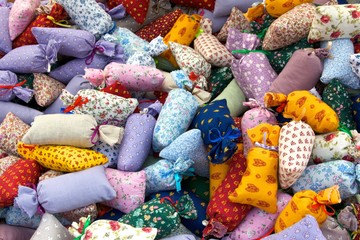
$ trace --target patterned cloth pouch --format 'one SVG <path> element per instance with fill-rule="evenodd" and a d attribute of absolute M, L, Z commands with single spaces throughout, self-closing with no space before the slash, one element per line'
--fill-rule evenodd
<path fill-rule="evenodd" d="M 357 27 L 360 23 L 359 16 L 360 18 L 360 4 L 343 4 L 339 5 L 331 5 L 317 6 L 315 10 L 315 15 L 308 36 L 308 42 L 315 42 L 332 40 L 340 38 L 352 38 L 359 34 L 360 32 Z"/>
<path fill-rule="evenodd" d="M 1 124 L 0 127 L 0 143 L 1 149 L 8 153 L 9 154 L 16 156 L 18 156 L 17 148 L 17 144 L 22 138 L 29 129 L 30 127 L 29 125 L 25 123 L 19 118 L 14 114 L 12 112 L 8 112 Z"/>
<path fill-rule="evenodd" d="M 194 117 L 199 106 L 198 102 L 193 95 L 189 92 L 185 90 L 181 89 L 174 89 L 169 92 L 169 94 L 164 104 L 156 122 L 153 134 L 152 143 L 153 150 L 156 152 L 159 152 L 167 146 L 178 137 L 188 129 Z"/>
<path fill-rule="evenodd" d="M 205 58 L 201 54 L 190 47 L 185 45 L 179 44 L 175 42 L 170 42 L 170 48 L 172 53 L 175 58 L 177 63 L 179 66 L 191 80 L 195 82 L 195 83 L 199 88 L 207 90 L 208 88 L 208 84 L 207 80 L 210 76 L 211 72 L 211 64 L 207 62 Z"/>
<path fill-rule="evenodd" d="M 140 24 L 144 23 L 150 4 L 150 0 L 141 0 L 135 3 L 133 1 L 127 0 L 107 0 L 107 5 L 111 11 L 112 10 L 122 4 L 126 11 L 134 20 Z"/>
<path fill-rule="evenodd" d="M 231 11 L 230 15 L 218 34 L 216 36 L 218 40 L 225 43 L 228 37 L 228 33 L 230 28 L 234 28 L 242 32 L 243 31 L 250 31 L 250 24 L 249 22 L 244 15 L 244 13 L 239 9 L 235 7 L 233 7 Z"/>
<path fill-rule="evenodd" d="M 25 159 L 29 159 L 36 160 L 40 164 L 45 167 L 49 169 L 64 172 L 72 172 L 79 171 L 90 168 L 94 166 L 105 164 L 109 161 L 106 156 L 93 150 L 87 149 L 64 145 L 27 145 L 19 141 L 17 147 L 18 154 Z"/>
<path fill-rule="evenodd" d="M 177 20 L 183 13 L 180 8 L 169 13 L 168 13 L 152 22 L 143 27 L 134 33 L 136 34 L 136 35 L 145 40 L 149 42 L 158 36 L 160 36 L 165 37 L 166 35 L 171 29 L 174 25 Z"/>
<path fill-rule="evenodd" d="M 224 0 L 221 2 L 215 2 L 214 15 L 214 16 L 219 17 L 224 16 L 228 16 L 231 12 L 231 11 L 234 6 L 241 10 L 241 11 L 246 12 L 248 8 L 250 8 L 253 3 L 257 1 L 251 0 L 240 1 L 234 0 Z"/>
<path fill-rule="evenodd" d="M 67 106 L 64 110 L 65 113 L 70 112 L 77 114 L 88 114 L 93 116 L 96 120 L 98 124 L 103 124 L 106 122 L 111 123 L 112 121 L 116 121 L 116 125 L 124 125 L 128 116 L 133 113 L 138 104 L 137 99 L 133 98 L 124 98 L 111 94 L 103 92 L 93 89 L 87 89 L 79 90 L 75 96 L 71 94 L 66 90 L 64 89 L 60 98 L 63 102 L 65 106 Z"/>
<path fill-rule="evenodd" d="M 131 172 L 125 172 L 114 169 L 106 168 L 105 170 L 107 178 L 109 182 L 116 192 L 116 198 L 109 201 L 102 202 L 102 204 L 112 207 L 121 211 L 125 213 L 128 213 L 143 204 L 145 200 L 146 175 L 145 171 Z"/>
<path fill-rule="evenodd" d="M 297 42 L 285 47 L 272 51 L 268 51 L 268 52 L 267 56 L 272 67 L 276 73 L 280 74 L 281 72 L 284 68 L 291 58 L 294 52 L 300 49 L 313 48 L 313 44 L 308 43 L 306 38 L 303 38 Z"/>
<path fill-rule="evenodd" d="M 182 185 L 183 189 L 189 192 L 190 192 L 194 193 L 197 197 L 201 198 L 203 201 L 208 202 L 209 202 L 209 178 L 207 177 L 203 177 L 195 175 L 196 176 L 188 177 L 182 181 Z"/>
<path fill-rule="evenodd" d="M 258 47 L 260 46 L 261 42 L 260 38 L 256 35 L 251 33 L 244 33 L 239 30 L 235 28 L 229 28 L 228 33 L 228 37 L 225 45 L 228 50 L 233 54 L 235 58 L 240 59 L 242 58 L 247 51 L 245 50 L 254 50 Z M 244 50 L 242 51 L 233 51 L 235 50 Z"/>
<path fill-rule="evenodd" d="M 124 136 L 119 148 L 117 163 L 117 169 L 125 171 L 135 172 L 140 170 L 151 150 L 151 146 L 154 129 L 156 124 L 156 120 L 158 116 L 161 111 L 162 104 L 158 101 L 145 108 L 139 113 L 134 113 L 128 117 L 126 123 L 125 127 Z"/>
<path fill-rule="evenodd" d="M 323 53 L 328 52 L 324 49 L 299 49 L 294 52 L 289 60 L 283 69 L 278 76 L 272 83 L 269 89 L 270 92 L 277 92 L 282 93 L 286 95 L 293 91 L 300 90 L 309 90 L 315 87 L 321 76 L 323 69 L 322 61 L 320 57 Z M 307 69 L 306 73 L 303 69 Z"/>
<path fill-rule="evenodd" d="M 62 6 L 56 3 L 55 3 L 52 8 L 49 14 L 40 14 L 36 16 L 36 17 L 26 28 L 12 43 L 13 48 L 16 48 L 21 46 L 34 44 L 38 44 L 38 43 L 35 37 L 32 33 L 32 28 L 35 27 L 53 27 L 53 28 L 61 26 L 64 27 L 70 27 L 70 25 L 64 25 L 63 21 L 67 22 L 64 20 L 68 18 L 68 16 L 66 12 Z"/>
<path fill-rule="evenodd" d="M 46 107 L 52 104 L 60 95 L 65 86 L 63 83 L 59 82 L 45 74 L 39 73 L 34 73 L 34 81 L 33 85 L 34 89 L 34 96 L 37 104 L 42 107 Z"/>
<path fill-rule="evenodd" d="M 352 71 L 359 77 L 360 77 L 360 71 L 359 73 L 360 69 L 359 67 L 360 65 L 360 54 L 358 53 L 354 53 L 356 54 L 351 54 L 350 57 L 350 63 Z"/>
<path fill-rule="evenodd" d="M 40 165 L 36 162 L 32 160 L 27 160 L 21 159 L 15 163 L 8 168 L 0 177 L 0 207 L 7 207 L 13 205 L 15 197 L 18 195 L 18 187 L 22 185 L 23 186 L 27 184 L 36 184 L 40 175 Z"/>
<path fill-rule="evenodd" d="M 19 160 L 21 159 L 19 158 L 18 157 L 9 155 L 10 156 L 7 156 L 0 158 L 0 177 L 8 168 Z"/>
<path fill-rule="evenodd" d="M 130 91 L 152 91 L 159 90 L 164 82 L 165 78 L 164 74 L 159 70 L 153 67 L 145 66 L 135 66 L 128 64 L 123 64 L 114 62 L 110 62 L 103 70 L 99 69 L 86 68 L 84 78 L 88 80 L 93 85 L 103 85 L 105 82 L 107 86 L 117 82 L 121 84 Z"/>
<path fill-rule="evenodd" d="M 34 92 L 33 90 L 21 87 L 25 84 L 24 80 L 23 82 L 18 82 L 18 79 L 16 74 L 10 71 L 0 71 L 0 101 L 10 101 L 17 97 L 27 103 L 32 99 Z"/>
<path fill-rule="evenodd" d="M 207 149 L 203 142 L 201 135 L 201 131 L 198 129 L 192 129 L 185 132 L 178 137 L 169 145 L 160 151 L 159 155 L 160 157 L 174 162 L 178 159 L 191 159 L 194 163 L 193 167 L 196 175 L 204 177 L 209 177 L 209 163 L 207 159 Z"/>
<path fill-rule="evenodd" d="M 60 43 L 60 47 L 58 53 L 61 55 L 79 58 L 85 58 L 92 54 L 94 50 L 95 45 L 96 41 L 95 36 L 89 32 L 85 30 L 76 29 L 68 28 L 55 28 L 37 27 L 33 27 L 31 30 L 36 40 L 40 44 L 46 44 L 52 39 Z"/>
<path fill-rule="evenodd" d="M 312 21 L 315 15 L 316 8 L 314 4 L 310 3 L 305 3 L 297 6 L 282 15 L 273 22 L 271 24 L 265 35 L 262 46 L 264 50 L 274 50 L 282 48 L 290 45 L 297 42 L 303 38 L 307 37 L 311 27 Z"/>
<path fill-rule="evenodd" d="M 268 92 L 271 85 L 277 77 L 276 72 L 272 68 L 267 57 L 262 53 L 251 52 L 240 59 L 233 60 L 231 66 L 232 71 L 237 82 L 247 98 L 255 98 L 261 105 L 264 101 L 264 97 L 266 92 Z"/>
<path fill-rule="evenodd" d="M 41 221 L 41 219 L 43 215 L 41 213 L 37 213 L 32 217 L 31 218 L 23 211 L 19 208 L 14 206 L 10 206 L 12 207 L 6 208 L 7 210 L 3 217 L 5 220 L 6 224 L 16 226 L 20 226 L 34 229 L 38 228 L 39 225 Z M 64 225 L 69 225 L 72 223 L 58 214 L 55 214 L 56 218 Z"/>
<path fill-rule="evenodd" d="M 277 124 L 277 120 L 274 113 L 271 111 L 263 107 L 258 106 L 257 107 L 255 102 L 254 108 L 252 108 L 246 111 L 243 116 L 241 120 L 241 128 L 243 145 L 244 151 L 244 155 L 246 156 L 248 152 L 253 145 L 251 141 L 247 132 L 247 130 L 253 128 L 262 123 Z"/>
<path fill-rule="evenodd" d="M 351 130 L 355 129 L 355 122 L 353 118 L 352 108 L 351 107 L 352 103 L 349 92 L 346 89 L 343 84 L 341 84 L 339 80 L 333 78 L 329 84 L 325 86 L 322 95 L 322 100 L 327 104 L 333 109 L 335 110 L 339 118 L 340 126 L 344 126 Z"/>
<path fill-rule="evenodd" d="M 231 240 L 242 239 L 246 240 L 259 239 L 263 237 L 272 232 L 276 219 L 280 213 L 290 201 L 292 197 L 291 195 L 278 191 L 277 196 L 277 212 L 273 214 L 268 213 L 258 208 L 253 208 L 246 216 L 236 229 L 228 236 L 223 239 L 225 240 Z"/>
<path fill-rule="evenodd" d="M 148 227 L 157 228 L 158 232 L 157 231 L 156 239 L 160 239 L 167 236 L 174 231 L 179 227 L 181 221 L 180 217 L 188 219 L 197 219 L 197 212 L 193 202 L 189 195 L 185 195 L 180 197 L 178 202 L 174 203 L 171 199 L 165 198 L 160 198 L 162 199 L 155 198 L 145 203 L 141 206 L 120 218 L 119 222 L 128 224 L 134 227 Z"/>
<path fill-rule="evenodd" d="M 100 90 L 100 91 L 113 94 L 114 95 L 120 96 L 126 98 L 131 98 L 132 96 L 131 94 L 126 87 L 117 81 L 116 82 L 105 87 Z"/>
<path fill-rule="evenodd" d="M 0 101 L 0 120 L 1 122 L 5 119 L 7 114 L 10 112 L 14 114 L 26 124 L 31 124 L 34 119 L 35 116 L 42 115 L 43 113 L 33 108 L 11 102 L 4 102 Z"/>
<path fill-rule="evenodd" d="M 273 234 L 262 239 L 267 240 L 285 239 L 287 238 L 297 240 L 301 240 L 305 238 L 321 240 L 325 240 L 328 238 L 325 238 L 319 227 L 319 225 L 315 218 L 311 215 L 307 214 L 301 219 L 296 222 L 291 226 L 275 234 Z"/>
<path fill-rule="evenodd" d="M 264 100 L 267 107 L 272 107 L 281 105 L 281 108 L 284 107 L 283 116 L 286 118 L 301 120 L 310 125 L 313 130 L 318 134 L 331 132 L 336 131 L 339 126 L 339 119 L 335 111 L 329 106 L 321 100 L 308 91 L 300 91 L 300 90 L 289 93 L 287 97 L 284 94 L 267 92 Z"/>
<path fill-rule="evenodd" d="M 217 164 L 209 163 L 210 174 L 209 179 L 209 191 L 210 191 L 209 195 L 209 199 L 212 199 L 215 193 L 215 192 L 225 178 L 229 170 L 231 161 L 230 160 L 223 163 Z M 238 145 L 238 150 L 240 153 L 240 149 Z"/>
<path fill-rule="evenodd" d="M 20 0 L 22 1 L 17 1 L 12 7 L 10 11 L 9 18 L 9 32 L 11 41 L 12 41 L 23 32 L 26 28 L 32 21 L 35 16 L 35 12 L 36 8 L 40 6 L 40 0 L 34 0 L 36 1 L 28 0 Z"/>
<path fill-rule="evenodd" d="M 286 189 L 293 185 L 305 170 L 308 164 L 312 151 L 315 139 L 315 134 L 311 127 L 307 124 L 301 121 L 294 120 L 290 122 L 281 128 L 279 139 L 279 171 L 278 176 L 281 188 Z"/>
<path fill-rule="evenodd" d="M 347 240 L 351 240 L 350 234 L 348 233 L 347 229 L 340 225 L 335 218 L 328 216 L 325 222 L 320 226 L 320 230 L 327 240 L 336 240 L 340 239 Z"/>
<path fill-rule="evenodd" d="M 207 207 L 207 216 L 209 219 L 205 228 L 203 231 L 203 237 L 214 237 L 219 238 L 223 237 L 226 233 L 234 230 L 242 221 L 251 209 L 253 206 L 231 202 L 228 198 L 228 194 L 236 189 L 237 185 L 241 180 L 246 168 L 246 159 L 242 154 L 240 150 L 239 150 L 232 156 L 231 160 L 228 173 L 216 190 Z"/>
<path fill-rule="evenodd" d="M 228 51 L 226 47 L 222 44 L 220 42 L 217 38 L 210 33 L 201 33 L 194 41 L 194 47 L 195 51 L 199 52 L 204 58 L 205 60 L 213 66 L 219 67 L 223 67 L 230 66 L 231 62 L 233 58 L 232 54 Z"/>
<path fill-rule="evenodd" d="M 277 147 L 279 143 L 280 126 L 276 125 L 272 125 L 267 123 L 263 123 L 255 127 L 247 130 L 250 139 L 255 146 L 250 149 L 246 157 L 247 161 L 247 167 L 240 182 L 235 190 L 230 192 L 228 197 L 230 201 L 238 203 L 251 205 L 272 214 L 276 213 L 277 209 L 277 196 L 278 184 L 277 173 L 279 158 L 277 151 Z"/>
<path fill-rule="evenodd" d="M 207 9 L 211 11 L 213 11 L 215 6 L 215 0 L 201 0 L 197 1 L 185 0 L 170 0 L 170 2 L 177 5 L 191 8 L 200 9 L 202 8 Z"/>
<path fill-rule="evenodd" d="M 223 100 L 214 101 L 203 107 L 199 109 L 199 110 L 192 121 L 191 128 L 196 128 L 201 130 L 201 136 L 205 145 L 209 148 L 208 156 L 208 160 L 212 163 L 221 163 L 227 161 L 234 154 L 237 149 L 236 140 L 240 135 L 241 133 L 239 129 L 235 127 L 233 118 L 231 116 L 225 99 L 221 99 Z"/>
<path fill-rule="evenodd" d="M 194 40 L 196 35 L 200 28 L 200 21 L 202 17 L 200 15 L 194 14 L 190 15 L 186 14 L 182 14 L 177 20 L 174 25 L 164 38 L 164 42 L 168 45 L 171 41 L 177 43 L 181 45 L 189 46 Z M 173 55 L 171 50 L 168 50 L 161 54 L 161 56 L 168 60 L 173 66 L 178 67 L 177 61 Z"/>
<path fill-rule="evenodd" d="M 103 35 L 108 32 L 114 27 L 115 23 L 113 23 L 110 15 L 103 9 L 101 7 L 95 0 L 91 0 L 84 2 L 79 2 L 72 0 L 59 0 L 58 3 L 63 6 L 66 11 L 70 17 L 76 24 L 80 29 L 86 30 L 94 34 L 97 39 Z"/>
<path fill-rule="evenodd" d="M 6 7 L 1 7 L 0 5 L 0 17 L 1 21 L 0 26 L 0 52 L 7 53 L 11 51 L 12 49 L 12 44 L 9 33 L 9 17 L 10 9 Z"/>
<path fill-rule="evenodd" d="M 180 191 L 181 189 L 181 183 L 183 176 L 193 176 L 194 169 L 190 167 L 194 164 L 194 161 L 190 159 L 185 159 L 179 158 L 175 161 L 168 160 L 166 159 L 162 159 L 151 165 L 145 168 L 144 169 L 146 173 L 146 196 L 159 191 L 171 190 L 175 190 Z"/>
<path fill-rule="evenodd" d="M 113 199 L 116 197 L 116 193 L 107 179 L 105 174 L 105 170 L 103 166 L 98 166 L 78 172 L 66 174 L 46 180 L 40 182 L 35 189 L 21 185 L 18 190 L 18 195 L 15 200 L 15 204 L 28 214 L 29 217 L 33 217 L 40 207 L 45 211 L 49 213 L 58 213 L 68 211 L 89 205 L 95 203 Z"/>
<path fill-rule="evenodd" d="M 330 47 L 330 54 L 331 58 L 324 59 L 324 63 L 323 71 L 321 76 L 320 81 L 326 84 L 330 83 L 331 80 L 336 79 L 340 81 L 345 87 L 353 89 L 360 89 L 360 83 L 359 78 L 353 71 L 350 63 L 351 57 L 354 53 L 354 46 L 350 39 L 338 39 L 330 41 L 322 41 L 319 45 L 323 48 Z"/>
<path fill-rule="evenodd" d="M 59 44 L 54 40 L 50 40 L 47 45 L 33 45 L 23 46 L 12 50 L 0 59 L 0 70 L 7 70 L 11 71 L 15 73 L 44 73 L 50 71 L 50 64 L 55 63 L 57 59 L 57 55 Z"/>
<path fill-rule="evenodd" d="M 341 201 L 339 190 L 337 185 L 333 186 L 322 190 L 317 193 L 311 190 L 304 190 L 295 194 L 291 200 L 280 214 L 276 221 L 275 226 L 275 233 L 278 233 L 293 225 L 299 221 L 308 214 L 313 216 L 316 220 L 319 225 L 326 221 L 328 214 L 331 214 L 326 209 L 327 206 L 340 203 Z"/>
<path fill-rule="evenodd" d="M 157 229 L 149 227 L 135 228 L 130 225 L 111 220 L 97 220 L 91 224 L 90 218 L 81 217 L 78 225 L 75 221 L 69 229 L 69 232 L 74 236 L 70 239 L 101 239 L 105 240 L 120 239 L 138 239 L 151 240 L 155 239 L 157 233 Z"/>
<path fill-rule="evenodd" d="M 78 219 L 82 216 L 90 216 L 91 219 L 94 220 L 96 219 L 99 213 L 98 212 L 97 204 L 93 203 L 83 207 L 78 208 L 73 210 L 60 213 L 58 215 L 67 220 L 70 222 L 76 221 Z M 71 224 L 67 224 L 64 226 L 68 226 Z"/>
<path fill-rule="evenodd" d="M 113 145 L 121 142 L 123 135 L 124 128 L 103 124 L 99 126 L 93 116 L 85 114 L 44 114 L 35 118 L 30 128 L 22 138 L 22 142 L 26 144 L 47 145 L 65 145 L 83 148 L 91 148 L 98 140 Z"/>
<path fill-rule="evenodd" d="M 321 163 L 316 165 L 311 165 L 307 167 L 303 173 L 298 179 L 292 186 L 292 190 L 295 192 L 299 192 L 303 190 L 309 189 L 315 191 L 319 191 L 326 188 L 334 185 L 338 185 L 340 194 L 342 199 L 346 199 L 347 198 L 355 195 L 358 191 L 358 169 L 354 163 L 344 160 L 333 160 L 335 161 Z"/>
<path fill-rule="evenodd" d="M 54 215 L 47 213 L 45 213 L 42 217 L 39 226 L 36 230 L 34 234 L 31 238 L 33 240 L 42 240 L 52 238 L 53 236 L 57 236 L 60 239 L 68 240 L 72 240 L 73 238 L 69 232 L 57 219 Z"/>
<path fill-rule="evenodd" d="M 270 0 L 265 0 L 265 6 L 266 12 L 270 15 L 275 18 L 277 18 L 284 14 L 292 9 L 297 6 L 306 3 L 310 3 L 314 1 L 310 0 L 296 0 L 289 2 L 288 2 L 285 0 L 272 1 Z"/>
<path fill-rule="evenodd" d="M 218 96 L 228 85 L 233 79 L 233 77 L 232 72 L 230 67 L 223 67 L 221 68 L 213 68 L 212 67 L 210 76 L 208 80 L 210 86 L 211 96 L 212 96 L 211 100 L 212 100 Z"/>
<path fill-rule="evenodd" d="M 178 200 L 185 195 L 187 195 L 190 197 L 194 204 L 195 210 L 196 208 L 197 218 L 195 219 L 189 219 L 183 218 L 181 219 L 181 223 L 194 234 L 195 234 L 200 237 L 203 229 L 205 227 L 202 223 L 206 218 L 206 211 L 207 203 L 206 201 L 202 201 L 199 197 L 192 193 L 182 190 L 180 192 L 172 191 L 162 191 L 157 193 L 150 196 L 150 199 L 157 198 L 159 199 L 164 198 L 169 198 L 174 202 L 180 201 Z"/>
<path fill-rule="evenodd" d="M 39 182 L 47 179 L 59 176 L 65 174 L 62 172 L 52 170 L 48 170 L 39 177 Z"/>

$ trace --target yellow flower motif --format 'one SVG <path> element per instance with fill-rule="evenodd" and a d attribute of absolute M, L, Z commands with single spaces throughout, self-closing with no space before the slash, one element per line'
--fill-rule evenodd
<path fill-rule="evenodd" d="M 144 205 L 143 204 L 142 209 L 147 209 L 148 207 L 148 205 Z"/>
<path fill-rule="evenodd" d="M 149 215 L 144 215 L 144 219 L 147 221 L 152 217 Z"/>

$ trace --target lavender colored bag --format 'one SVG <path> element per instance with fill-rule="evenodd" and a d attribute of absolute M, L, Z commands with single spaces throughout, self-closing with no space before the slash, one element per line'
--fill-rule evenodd
<path fill-rule="evenodd" d="M 50 40 L 48 44 L 46 45 L 41 44 L 24 46 L 13 49 L 2 58 L 0 60 L 0 70 L 7 70 L 11 71 L 15 73 L 44 73 L 50 71 L 50 64 L 55 63 L 57 59 L 57 53 L 59 48 L 59 44 L 54 40 Z"/>
<path fill-rule="evenodd" d="M 0 101 L 0 122 L 2 122 L 5 118 L 8 113 L 11 112 L 21 119 L 23 122 L 30 125 L 33 121 L 36 116 L 43 114 L 43 113 L 39 111 L 29 107 L 18 104 L 11 102 L 6 102 Z"/>
<path fill-rule="evenodd" d="M 46 44 L 52 39 L 60 43 L 58 54 L 66 56 L 70 56 L 78 58 L 84 58 L 88 56 L 93 52 L 96 40 L 94 35 L 88 31 L 75 29 L 61 28 L 34 27 L 31 30 L 34 36 L 39 44 Z"/>
<path fill-rule="evenodd" d="M 111 62 L 125 63 L 124 58 L 124 50 L 121 45 L 101 40 L 97 42 L 98 46 L 94 48 L 94 50 L 91 55 L 85 58 L 80 58 L 72 60 L 57 68 L 50 72 L 49 75 L 55 79 L 65 84 L 67 84 L 74 76 L 79 75 L 85 75 L 85 68 L 103 69 L 108 64 Z"/>
<path fill-rule="evenodd" d="M 17 75 L 14 73 L 10 71 L 0 71 L 0 101 L 10 101 L 15 98 L 15 96 L 27 103 L 31 100 L 34 91 L 30 89 L 24 88 L 20 86 L 25 83 L 25 81 L 20 83 L 18 83 Z"/>
<path fill-rule="evenodd" d="M 227 40 L 225 45 L 227 49 L 231 52 L 234 50 L 242 50 L 244 49 L 249 50 L 253 50 L 260 46 L 261 41 L 258 37 L 257 35 L 250 33 L 244 33 L 239 30 L 239 29 L 234 28 L 230 28 L 229 27 Z M 238 53 L 240 54 L 234 53 L 233 53 L 234 57 L 239 59 L 240 58 L 245 55 Z"/>
<path fill-rule="evenodd" d="M 126 123 L 125 127 L 124 136 L 122 141 L 120 145 L 117 166 L 119 170 L 134 172 L 139 171 L 146 159 L 150 152 L 154 127 L 155 127 L 157 117 L 160 112 L 162 107 L 161 103 L 157 101 L 146 108 L 140 113 L 135 113 L 129 116 Z"/>
<path fill-rule="evenodd" d="M 1 7 L 0 5 L 0 52 L 2 52 L 6 53 L 10 52 L 12 48 L 12 44 L 9 33 L 9 17 L 10 9 L 6 7 Z"/>

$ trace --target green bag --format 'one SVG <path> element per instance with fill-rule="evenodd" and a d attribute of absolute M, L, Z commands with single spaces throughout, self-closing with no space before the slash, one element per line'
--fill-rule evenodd
<path fill-rule="evenodd" d="M 210 76 L 209 81 L 211 88 L 211 100 L 212 100 L 218 96 L 226 87 L 231 81 L 233 79 L 233 75 L 230 67 L 222 67 L 220 68 L 214 68 L 211 70 L 211 74 Z"/>

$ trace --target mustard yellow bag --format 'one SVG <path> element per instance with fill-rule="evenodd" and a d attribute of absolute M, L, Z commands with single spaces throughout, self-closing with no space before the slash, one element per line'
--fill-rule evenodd
<path fill-rule="evenodd" d="M 288 94 L 288 96 L 280 93 L 274 93 L 270 92 L 266 93 L 264 98 L 264 102 L 267 107 L 281 106 L 279 111 L 283 110 L 283 115 L 285 118 L 289 118 L 300 121 L 301 120 L 309 124 L 316 133 L 326 133 L 336 131 L 339 126 L 339 119 L 335 111 L 331 107 L 308 91 L 302 90 L 294 91 Z"/>
<path fill-rule="evenodd" d="M 84 170 L 95 166 L 104 164 L 108 162 L 108 160 L 106 156 L 93 150 L 75 147 L 71 146 L 51 145 L 27 145 L 22 142 L 18 142 L 17 147 L 18 154 L 23 158 L 37 161 L 41 165 L 52 170 L 63 172 L 72 172 Z"/>
<path fill-rule="evenodd" d="M 251 205 L 270 213 L 276 213 L 277 209 L 277 200 L 278 180 L 277 176 L 278 164 L 278 155 L 277 148 L 279 139 L 280 129 L 279 125 L 272 125 L 268 123 L 263 123 L 255 127 L 247 130 L 247 133 L 250 139 L 255 146 L 250 149 L 247 155 L 247 167 L 242 179 L 235 191 L 229 194 L 229 200 L 233 202 Z"/>
<path fill-rule="evenodd" d="M 265 7 L 268 14 L 275 18 L 277 18 L 281 16 L 283 14 L 294 8 L 296 6 L 305 3 L 311 3 L 314 1 L 312 0 L 291 0 L 293 1 L 285 0 L 265 0 Z"/>
<path fill-rule="evenodd" d="M 317 195 L 317 193 L 311 190 L 304 190 L 295 194 L 291 200 L 280 214 L 277 219 L 275 225 L 275 233 L 279 232 L 291 226 L 299 221 L 303 218 L 308 214 L 312 215 L 316 219 L 319 224 L 325 222 L 328 216 L 334 214 L 327 211 L 326 206 L 342 202 L 341 201 L 338 184 L 320 191 Z"/>
<path fill-rule="evenodd" d="M 177 20 L 172 28 L 169 33 L 165 36 L 163 40 L 165 44 L 169 45 L 169 42 L 175 42 L 180 44 L 189 46 L 195 38 L 196 33 L 200 30 L 200 21 L 202 18 L 202 16 L 195 14 L 190 15 L 186 14 L 182 14 Z M 170 49 L 164 51 L 160 56 L 168 60 L 174 67 L 179 67 Z"/>

